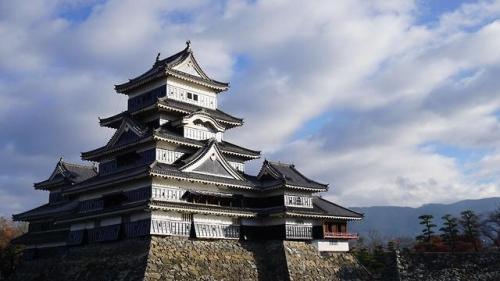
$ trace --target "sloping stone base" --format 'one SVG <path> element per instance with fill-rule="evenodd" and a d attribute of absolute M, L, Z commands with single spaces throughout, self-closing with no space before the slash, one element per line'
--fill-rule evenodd
<path fill-rule="evenodd" d="M 310 244 L 302 242 L 287 241 L 283 241 L 285 251 L 287 268 L 290 280 L 351 280 L 371 280 L 367 271 L 360 265 L 355 257 L 351 253 L 338 252 L 321 254 Z"/>
<path fill-rule="evenodd" d="M 276 241 L 259 242 L 255 241 L 221 240 L 193 240 L 184 238 L 164 237 L 151 237 L 151 239 L 123 241 L 113 243 L 89 245 L 71 248 L 64 252 L 47 257 L 23 262 L 11 280 L 33 281 L 38 280 L 114 280 L 118 281 L 189 280 L 256 280 L 260 281 L 275 280 L 370 280 L 366 272 L 350 253 L 334 253 L 324 256 L 320 255 L 312 245 L 304 242 Z"/>
<path fill-rule="evenodd" d="M 400 280 L 409 281 L 423 280 L 434 281 L 451 281 L 458 280 L 481 281 L 496 281 L 500 280 L 500 252 L 481 252 L 479 253 L 401 253 L 397 257 Z"/>
<path fill-rule="evenodd" d="M 22 262 L 10 280 L 31 281 L 41 281 L 45 280 L 60 281 L 112 280 L 129 281 L 142 280 L 144 273 L 148 257 L 149 245 L 149 239 L 142 240 L 131 240 L 108 244 L 96 244 L 79 247 L 72 247 L 58 253 L 46 254 L 48 256 Z"/>

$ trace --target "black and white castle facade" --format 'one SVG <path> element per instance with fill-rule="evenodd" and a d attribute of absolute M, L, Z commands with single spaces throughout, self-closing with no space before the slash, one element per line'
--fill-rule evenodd
<path fill-rule="evenodd" d="M 117 93 L 126 95 L 128 99 L 127 111 L 100 120 L 100 125 L 117 130 L 108 142 L 102 147 L 80 154 L 83 160 L 93 162 L 89 166 L 69 163 L 61 159 L 48 179 L 34 184 L 35 189 L 49 191 L 49 202 L 39 207 L 13 216 L 15 220 L 29 222 L 29 231 L 13 242 L 25 245 L 27 252 L 35 253 L 41 249 L 59 247 L 76 247 L 87 244 L 151 236 L 176 236 L 190 239 L 291 240 L 310 241 L 320 251 L 349 251 L 348 241 L 358 236 L 348 231 L 348 221 L 361 220 L 363 215 L 322 198 L 320 194 L 328 190 L 328 186 L 308 178 L 293 165 L 265 160 L 257 176 L 245 173 L 246 162 L 262 157 L 260 152 L 237 145 L 225 140 L 224 131 L 244 125 L 242 120 L 218 109 L 218 95 L 229 89 L 229 84 L 210 79 L 197 62 L 188 41 L 185 49 L 165 59 L 157 58 L 151 69 L 141 75 L 115 87 Z"/>

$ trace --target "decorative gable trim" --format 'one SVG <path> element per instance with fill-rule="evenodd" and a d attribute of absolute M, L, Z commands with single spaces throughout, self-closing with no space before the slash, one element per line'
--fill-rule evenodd
<path fill-rule="evenodd" d="M 282 178 L 281 174 L 280 174 L 272 168 L 267 160 L 265 160 L 259 173 L 256 177 L 260 180 L 263 176 L 268 175 L 269 175 L 275 179 L 277 180 L 281 180 Z"/>
<path fill-rule="evenodd" d="M 65 174 L 69 172 L 67 170 L 64 166 L 62 157 L 61 157 L 48 180 L 49 181 L 55 180 L 54 179 L 55 177 L 60 174 L 61 175 L 65 178 L 69 176 L 71 175 L 69 175 Z"/>
<path fill-rule="evenodd" d="M 231 178 L 239 180 L 245 180 L 229 163 L 223 156 L 218 146 L 216 140 L 212 139 L 203 150 L 184 166 L 180 168 L 181 171 L 186 172 L 191 172 L 210 175 Z M 225 170 L 225 174 L 205 172 L 197 169 L 209 161 L 215 161 Z"/>
<path fill-rule="evenodd" d="M 175 70 L 195 76 L 208 80 L 211 80 L 208 76 L 202 69 L 195 58 L 191 49 L 189 45 L 188 45 L 187 49 L 188 55 L 184 59 L 179 61 L 175 63 L 170 66 L 171 69 Z"/>
<path fill-rule="evenodd" d="M 186 124 L 192 123 L 196 120 L 200 120 L 204 123 L 209 123 L 215 130 L 219 132 L 223 132 L 226 128 L 218 122 L 212 117 L 208 114 L 202 110 L 195 112 L 185 117 L 184 117 L 182 121 L 183 125 L 188 125 Z"/>
<path fill-rule="evenodd" d="M 129 118 L 124 118 L 120 126 L 105 147 L 109 148 L 113 147 L 118 141 L 123 134 L 128 132 L 132 132 L 139 138 L 143 136 L 144 132 L 140 126 L 134 122 Z"/>

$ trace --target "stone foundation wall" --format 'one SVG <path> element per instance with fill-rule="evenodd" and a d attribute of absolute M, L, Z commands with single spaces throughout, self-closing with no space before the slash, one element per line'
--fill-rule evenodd
<path fill-rule="evenodd" d="M 251 280 L 260 281 L 283 280 L 370 280 L 367 274 L 350 253 L 334 253 L 322 256 L 316 250 L 313 245 L 305 242 L 271 241 L 207 240 L 154 236 L 143 240 L 134 240 L 88 245 L 70 248 L 58 254 L 23 262 L 10 280 L 35 281 L 50 280 L 66 280 L 133 281 L 174 280 Z"/>
<path fill-rule="evenodd" d="M 369 273 L 360 265 L 355 257 L 350 253 L 343 252 L 320 254 L 312 244 L 305 242 L 283 241 L 287 266 L 290 280 L 296 281 L 303 280 L 371 280 Z"/>
<path fill-rule="evenodd" d="M 405 281 L 421 280 L 436 281 L 453 281 L 457 280 L 484 281 L 495 281 L 500 280 L 500 252 L 488 252 L 484 253 L 400 253 L 397 258 L 400 280 Z"/>
<path fill-rule="evenodd" d="M 281 241 L 263 243 L 232 240 L 191 240 L 183 238 L 175 238 L 153 237 L 145 276 L 145 280 L 253 280 L 286 280 L 286 273 L 283 264 L 284 260 Z"/>
<path fill-rule="evenodd" d="M 22 262 L 16 270 L 15 274 L 9 278 L 9 280 L 30 281 L 42 281 L 46 280 L 57 281 L 78 281 L 97 280 L 101 281 L 110 280 L 132 281 L 141 280 L 143 275 L 148 257 L 149 247 L 149 239 L 143 240 L 134 240 L 122 241 L 118 247 L 117 243 L 107 244 L 94 244 L 81 247 L 72 247 L 58 253 L 53 253 L 46 257 L 36 259 Z"/>

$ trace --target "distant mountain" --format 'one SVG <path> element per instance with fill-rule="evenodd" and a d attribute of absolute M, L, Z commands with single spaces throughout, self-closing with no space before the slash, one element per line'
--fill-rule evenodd
<path fill-rule="evenodd" d="M 377 231 L 384 240 L 397 237 L 414 237 L 421 232 L 421 226 L 419 223 L 418 217 L 423 214 L 430 214 L 434 216 L 434 221 L 438 226 L 436 232 L 441 226 L 441 217 L 446 214 L 450 214 L 458 217 L 462 211 L 469 209 L 473 210 L 477 214 L 485 214 L 490 212 L 500 206 L 500 197 L 473 200 L 465 200 L 450 204 L 426 204 L 417 208 L 406 207 L 388 206 L 360 207 L 352 207 L 351 209 L 365 214 L 365 218 L 360 222 L 354 222 L 350 224 L 350 231 L 359 233 L 362 236 L 366 237 L 371 230 Z"/>

